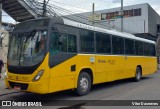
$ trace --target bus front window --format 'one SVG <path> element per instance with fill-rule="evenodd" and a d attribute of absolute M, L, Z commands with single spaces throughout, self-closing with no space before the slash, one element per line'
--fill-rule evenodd
<path fill-rule="evenodd" d="M 12 35 L 10 39 L 10 45 L 8 57 L 8 64 L 14 66 L 31 66 L 35 65 L 39 63 L 43 60 L 45 53 L 45 47 L 47 31 L 42 31 L 38 30 L 40 31 L 33 31 L 29 33 L 21 33 Z"/>

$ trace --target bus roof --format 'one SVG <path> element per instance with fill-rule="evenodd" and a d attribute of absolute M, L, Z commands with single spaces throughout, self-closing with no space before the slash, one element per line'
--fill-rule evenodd
<path fill-rule="evenodd" d="M 79 28 L 91 30 L 99 32 L 106 33 L 113 35 L 119 36 L 132 39 L 139 40 L 137 41 L 142 41 L 150 43 L 155 44 L 155 42 L 147 39 L 137 37 L 134 35 L 129 33 L 121 32 L 120 32 L 116 30 L 109 30 L 97 27 L 92 26 L 85 24 L 73 21 L 67 19 L 63 19 L 65 25 L 67 25 L 77 27 Z"/>

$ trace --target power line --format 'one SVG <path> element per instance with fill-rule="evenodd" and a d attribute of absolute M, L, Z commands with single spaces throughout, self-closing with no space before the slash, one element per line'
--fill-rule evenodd
<path fill-rule="evenodd" d="M 53 8 L 63 13 L 72 14 L 68 16 L 65 16 L 66 17 L 69 18 L 69 17 L 72 17 L 75 16 L 75 17 L 81 18 L 82 20 L 86 20 L 85 24 L 87 22 L 88 25 L 88 21 L 90 21 L 86 16 L 78 14 L 66 9 L 62 8 L 55 5 L 54 4 L 50 3 L 52 5 L 52 8 Z M 113 28 L 113 27 L 110 27 L 111 25 L 109 24 L 108 25 L 110 25 L 110 26 L 104 25 L 104 24 L 98 24 L 99 26 L 103 26 L 103 29 L 104 27 Z M 76 21 L 81 22 L 79 20 L 76 19 Z M 75 20 L 73 18 L 70 18 L 70 19 Z M 83 24 L 84 22 L 82 22 Z M 90 26 L 91 24 L 89 24 Z M 61 14 L 62 15 L 62 14 Z M 64 17 L 64 16 L 63 17 Z"/>
<path fill-rule="evenodd" d="M 88 22 L 92 21 L 87 18 L 89 17 L 79 14 L 78 14 L 72 11 L 75 10 L 75 9 L 72 8 L 76 6 L 72 6 L 69 8 L 73 10 L 71 11 L 72 10 L 65 9 L 61 7 L 59 7 L 52 3 L 48 3 L 47 8 L 48 13 L 46 13 L 52 16 L 52 15 L 56 16 L 54 15 L 58 16 L 57 15 L 53 13 L 56 13 L 64 18 L 66 18 L 79 22 L 84 23 L 90 25 L 92 25 Z M 107 28 L 105 27 L 110 28 L 114 28 L 109 24 L 108 23 L 109 26 L 103 24 L 97 23 L 96 24 L 100 25 L 97 27 L 102 26 L 104 26 L 101 28 Z M 41 0 L 37 1 L 37 3 L 42 4 L 43 4 L 42 0 L 41 1 L 41 2 L 39 1 Z M 86 22 L 84 22 L 85 19 Z M 63 4 L 65 3 L 60 3 Z M 69 4 L 64 4 L 67 5 Z M 76 8 L 78 8 L 77 6 Z M 82 12 L 81 10 L 80 12 Z M 54 12 L 51 12 L 52 11 Z"/>
<path fill-rule="evenodd" d="M 78 9 L 76 8 L 78 8 L 86 10 L 88 10 L 81 7 L 77 7 L 76 7 L 72 5 L 67 4 L 55 1 L 51 1 L 53 2 L 67 6 L 72 7 L 73 9 L 73 7 L 77 9 L 78 10 Z M 80 11 L 79 9 L 80 12 L 82 12 L 84 11 Z"/>
<path fill-rule="evenodd" d="M 76 20 L 76 21 L 84 23 L 84 22 L 78 20 L 80 17 L 81 20 L 85 20 L 86 22 L 85 23 L 89 21 L 90 21 L 87 16 L 81 15 L 74 12 L 73 11 L 74 10 L 73 7 L 70 8 L 72 11 L 65 9 L 52 4 L 51 2 L 52 6 L 52 8 L 57 11 L 55 12 L 57 13 L 65 18 L 71 19 L 72 20 Z M 99 22 L 98 20 L 97 24 L 101 26 L 108 27 L 113 29 L 117 29 L 120 30 L 120 27 L 116 27 L 112 21 L 113 24 L 114 25 L 112 25 L 108 23 L 109 24 L 105 23 L 107 24 L 101 24 L 104 22 L 108 22 L 106 21 L 101 21 Z M 67 14 L 69 16 L 63 16 Z M 75 19 L 76 16 L 78 19 Z M 63 4 L 65 3 L 60 3 Z M 78 8 L 77 6 L 76 8 Z M 81 10 L 80 12 L 82 12 Z M 89 25 L 91 25 L 90 23 Z"/>

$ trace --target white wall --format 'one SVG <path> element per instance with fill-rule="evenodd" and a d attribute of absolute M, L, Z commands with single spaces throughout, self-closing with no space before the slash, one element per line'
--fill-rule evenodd
<path fill-rule="evenodd" d="M 124 10 L 128 10 L 141 8 L 141 16 L 137 16 L 124 18 L 124 24 L 123 22 L 124 27 L 124 31 L 126 32 L 133 33 L 148 33 L 149 31 L 148 26 L 149 28 L 148 23 L 148 3 L 144 3 L 144 4 L 133 5 L 129 6 L 125 6 L 124 9 Z M 116 26 L 113 28 L 120 30 L 121 28 L 121 20 L 119 17 L 118 19 L 112 19 L 116 21 L 114 21 L 109 23 L 110 22 L 106 22 L 106 20 L 101 21 L 99 22 L 96 24 L 94 25 L 98 25 L 98 23 L 100 24 L 107 25 L 106 27 L 109 26 L 111 27 Z M 114 9 L 109 9 L 97 11 L 94 13 L 98 14 L 112 12 L 120 11 L 122 9 L 118 8 L 112 8 Z M 84 13 L 80 14 L 86 17 L 92 14 L 93 13 L 87 12 L 89 13 Z M 144 20 L 145 22 L 145 31 L 144 28 Z"/>
<path fill-rule="evenodd" d="M 129 6 L 124 7 L 124 10 L 128 10 L 141 8 L 141 16 L 128 17 L 123 19 L 123 26 L 124 24 L 123 28 L 125 32 L 134 33 L 144 33 L 144 30 L 147 34 L 148 32 L 148 7 L 146 6 L 148 6 L 147 2 L 146 4 L 142 4 Z M 117 19 L 115 19 L 115 21 L 109 24 L 114 25 L 116 26 L 114 27 L 120 29 L 121 27 L 121 19 L 119 18 Z M 103 13 L 118 11 L 120 11 L 120 8 L 113 8 L 115 9 L 111 9 L 103 11 Z M 144 21 L 145 23 L 145 31 L 144 28 Z"/>

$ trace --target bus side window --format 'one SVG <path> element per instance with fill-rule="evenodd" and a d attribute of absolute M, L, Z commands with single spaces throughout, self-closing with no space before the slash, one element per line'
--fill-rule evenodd
<path fill-rule="evenodd" d="M 76 36 L 73 35 L 63 34 L 63 41 L 61 47 L 61 52 L 70 53 L 75 53 L 76 51 Z"/>
<path fill-rule="evenodd" d="M 84 29 L 80 30 L 81 46 L 81 52 L 92 53 L 94 53 L 94 33 L 90 31 L 86 30 L 82 30 Z"/>
<path fill-rule="evenodd" d="M 60 51 L 66 53 L 67 51 L 67 46 L 68 36 L 65 34 L 63 34 L 62 37 L 63 39 L 61 44 L 59 44 L 60 48 Z"/>
<path fill-rule="evenodd" d="M 124 39 L 122 37 L 116 36 L 112 36 L 112 44 L 113 50 L 113 54 L 124 54 Z"/>
<path fill-rule="evenodd" d="M 125 39 L 125 54 L 130 55 L 134 55 L 135 50 L 134 49 L 134 40 L 130 39 Z"/>
<path fill-rule="evenodd" d="M 71 53 L 75 53 L 76 51 L 76 46 L 77 48 L 76 43 L 76 36 L 72 35 L 68 35 L 68 45 L 67 49 L 68 47 L 68 52 Z"/>
<path fill-rule="evenodd" d="M 155 47 L 155 45 L 151 44 L 150 43 L 150 48 L 151 56 L 156 56 Z"/>
<path fill-rule="evenodd" d="M 150 54 L 150 44 L 146 43 L 143 43 L 144 49 L 144 55 L 146 56 L 150 56 L 151 52 Z"/>
<path fill-rule="evenodd" d="M 141 55 L 142 57 L 143 53 L 143 43 L 139 41 L 135 41 L 135 51 L 136 55 Z"/>
<path fill-rule="evenodd" d="M 77 48 L 76 43 L 76 36 L 72 35 L 64 34 L 56 32 L 52 32 L 51 34 L 50 41 L 50 53 L 51 57 L 61 52 L 64 53 L 76 53 L 76 46 Z M 59 39 L 60 37 L 61 39 Z M 59 41 L 61 40 L 61 42 Z"/>
<path fill-rule="evenodd" d="M 59 44 L 57 43 L 59 43 L 58 39 L 59 37 L 59 33 L 55 32 L 52 32 L 50 38 L 50 45 L 49 43 L 50 47 L 50 55 L 51 57 L 59 53 L 60 52 L 59 49 Z"/>
<path fill-rule="evenodd" d="M 96 52 L 99 53 L 106 53 L 110 54 L 111 52 L 111 44 L 110 35 L 109 34 L 97 33 L 96 34 Z"/>

